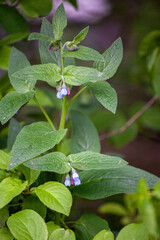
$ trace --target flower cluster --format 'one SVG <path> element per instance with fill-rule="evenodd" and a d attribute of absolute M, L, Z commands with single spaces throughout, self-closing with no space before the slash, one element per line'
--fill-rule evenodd
<path fill-rule="evenodd" d="M 72 173 L 71 178 L 69 174 L 68 173 L 65 179 L 64 184 L 66 186 L 70 186 L 74 184 L 76 187 L 76 185 L 80 185 L 81 183 L 80 178 L 79 180 L 79 176 L 76 170 L 72 168 Z"/>
<path fill-rule="evenodd" d="M 64 84 L 58 91 L 57 93 L 57 97 L 58 99 L 62 99 L 64 95 L 70 95 L 70 90 L 68 89 L 67 88 Z"/>

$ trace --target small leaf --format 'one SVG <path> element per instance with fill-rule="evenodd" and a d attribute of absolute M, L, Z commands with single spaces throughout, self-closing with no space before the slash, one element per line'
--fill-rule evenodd
<path fill-rule="evenodd" d="M 10 159 L 10 155 L 5 152 L 1 150 L 0 151 L 0 169 L 2 169 L 6 170 L 8 166 Z"/>
<path fill-rule="evenodd" d="M 7 149 L 9 153 L 12 149 L 14 143 L 19 132 L 21 131 L 22 127 L 16 119 L 12 118 L 9 124 L 9 130 L 7 142 Z"/>
<path fill-rule="evenodd" d="M 86 84 L 88 88 L 89 88 L 100 103 L 107 109 L 113 113 L 117 112 L 116 111 L 117 105 L 117 95 L 115 90 L 111 87 L 109 83 L 100 81 L 102 82 L 90 83 Z"/>
<path fill-rule="evenodd" d="M 6 227 L 2 228 L 0 230 L 0 239 L 3 240 L 12 240 L 15 238 L 13 236 Z"/>
<path fill-rule="evenodd" d="M 10 53 L 11 51 L 11 47 L 7 46 L 3 46 L 1 47 L 0 48 L 0 68 L 5 69 L 3 70 L 8 70 L 9 60 Z"/>
<path fill-rule="evenodd" d="M 66 230 L 62 228 L 61 228 L 59 229 L 58 229 L 54 231 L 53 232 L 49 238 L 48 240 L 54 240 L 56 239 L 59 240 L 57 239 L 62 240 L 76 240 L 75 235 L 73 231 L 69 229 Z"/>
<path fill-rule="evenodd" d="M 8 211 L 9 206 L 8 205 L 4 207 L 5 208 L 0 209 L 0 228 L 5 227 L 6 220 L 9 218 L 9 209 Z"/>
<path fill-rule="evenodd" d="M 61 69 L 55 64 L 49 63 L 47 64 L 35 65 L 27 67 L 19 71 L 16 72 L 11 76 L 18 79 L 27 79 L 30 81 L 34 81 L 39 80 L 44 81 L 51 85 L 52 86 L 54 86 L 54 83 L 60 80 L 61 78 Z"/>
<path fill-rule="evenodd" d="M 22 210 L 29 209 L 33 210 L 39 214 L 43 219 L 45 219 L 47 210 L 45 205 L 39 200 L 37 196 L 29 195 L 31 196 L 29 196 L 24 200 Z"/>
<path fill-rule="evenodd" d="M 74 187 L 72 191 L 73 195 L 75 195 L 89 199 L 99 199 L 103 198 L 117 194 L 124 193 L 129 193 L 136 192 L 137 186 L 138 183 L 141 178 L 144 178 L 147 182 L 149 186 L 149 188 L 153 188 L 154 184 L 158 182 L 159 178 L 151 174 L 140 169 L 129 166 L 124 166 L 124 167 L 112 169 L 104 170 L 92 170 L 84 171 L 80 173 L 81 185 Z"/>
<path fill-rule="evenodd" d="M 2 124 L 6 123 L 19 109 L 21 107 L 25 104 L 32 98 L 34 97 L 34 91 L 30 91 L 30 92 L 23 93 L 17 92 L 11 92 L 9 93 L 1 99 L 0 104 L 0 120 Z"/>
<path fill-rule="evenodd" d="M 60 226 L 55 224 L 53 221 L 48 222 L 46 223 L 48 231 L 48 239 L 49 239 L 53 231 L 54 231 L 60 228 Z"/>
<path fill-rule="evenodd" d="M 64 214 L 67 216 L 69 216 L 71 205 L 72 207 L 72 196 L 70 192 L 63 184 L 56 182 L 46 182 L 45 184 L 41 185 L 35 189 L 35 191 L 40 200 L 48 207 L 53 210 Z"/>
<path fill-rule="evenodd" d="M 49 14 L 52 9 L 52 0 L 21 0 L 19 4 L 20 4 L 22 10 L 28 17 L 35 18 L 45 16 Z"/>
<path fill-rule="evenodd" d="M 28 182 L 29 185 L 31 185 L 36 181 L 40 174 L 40 171 L 33 170 L 23 165 L 20 165 L 18 168 L 19 171 L 22 171 L 25 177 Z"/>
<path fill-rule="evenodd" d="M 136 240 L 134 239 L 139 240 L 149 240 L 149 237 L 148 232 L 144 224 L 130 224 L 128 225 L 122 229 L 118 235 L 119 236 L 115 239 L 118 240 Z"/>
<path fill-rule="evenodd" d="M 61 174 L 63 174 L 69 172 L 71 169 L 67 162 L 66 156 L 60 152 L 53 152 L 44 156 L 32 159 L 32 160 L 26 162 L 24 165 L 32 169 L 43 171 L 55 172 Z"/>
<path fill-rule="evenodd" d="M 26 92 L 33 89 L 35 85 L 36 81 L 29 81 L 27 77 L 25 79 L 21 78 L 16 78 L 12 76 L 12 74 L 26 67 L 30 66 L 30 64 L 28 60 L 24 54 L 15 48 L 13 47 L 10 55 L 9 64 L 9 70 L 8 68 L 9 78 L 12 85 L 15 89 L 16 91 L 25 92 Z"/>
<path fill-rule="evenodd" d="M 102 214 L 113 214 L 119 216 L 126 216 L 128 214 L 125 208 L 120 204 L 112 202 L 108 202 L 103 204 L 98 208 L 98 212 Z"/>
<path fill-rule="evenodd" d="M 102 230 L 107 229 L 105 230 L 109 230 L 109 227 L 107 221 L 99 217 L 92 213 L 87 213 L 83 215 L 82 215 L 75 225 L 75 231 L 77 239 L 86 240 L 92 240 L 94 236 Z"/>
<path fill-rule="evenodd" d="M 75 154 L 72 154 L 68 156 L 70 163 L 74 168 L 81 170 L 99 169 L 103 169 L 118 168 L 123 166 L 127 164 L 128 163 L 121 158 L 116 156 L 114 156 L 106 155 L 94 152 L 90 152 L 86 151 L 88 152 L 83 152 Z"/>
<path fill-rule="evenodd" d="M 74 86 L 78 86 L 83 84 L 87 82 L 92 82 L 104 80 L 106 79 L 106 75 L 105 77 L 102 73 L 95 69 L 87 67 L 79 67 L 71 65 L 69 66 L 67 66 L 64 70 L 64 74 L 65 82 L 69 84 Z"/>
<path fill-rule="evenodd" d="M 27 181 L 23 183 L 22 182 L 21 180 L 10 178 L 12 177 L 7 177 L 9 178 L 5 178 L 0 184 L 0 194 L 1 198 L 0 199 L 0 208 L 2 208 L 9 203 L 12 199 L 18 195 L 24 190 L 25 190 L 25 189 L 27 185 Z"/>
<path fill-rule="evenodd" d="M 86 36 L 89 30 L 89 26 L 88 26 L 82 30 L 73 40 L 74 44 L 78 44 L 85 39 Z"/>
<path fill-rule="evenodd" d="M 34 32 L 30 34 L 28 38 L 28 40 L 37 40 L 50 41 L 48 42 L 54 41 L 54 39 L 50 37 L 48 37 L 43 34 L 38 33 Z"/>
<path fill-rule="evenodd" d="M 53 31 L 55 39 L 57 40 L 61 38 L 62 37 L 64 28 L 67 26 L 67 20 L 64 7 L 63 3 L 61 4 L 60 4 L 55 13 L 53 19 L 52 23 L 53 27 Z"/>
<path fill-rule="evenodd" d="M 98 133 L 95 127 L 89 118 L 81 113 L 81 112 L 76 111 L 72 111 L 71 114 L 72 127 L 71 146 L 71 153 L 76 153 L 86 151 L 100 152 L 100 145 Z"/>
<path fill-rule="evenodd" d="M 95 62 L 94 67 L 103 73 L 103 77 L 104 76 L 107 78 L 104 80 L 111 78 L 116 72 L 121 62 L 123 55 L 123 47 L 122 43 L 121 38 L 119 38 L 103 53 L 102 57 L 103 56 L 105 60 L 105 62 L 97 61 Z"/>
<path fill-rule="evenodd" d="M 47 240 L 48 238 L 48 233 L 46 225 L 44 221 L 39 214 L 38 215 L 35 211 L 26 209 L 27 210 L 23 210 L 11 215 L 8 220 L 7 223 L 8 226 L 10 230 L 14 237 L 18 240 L 33 240 L 31 239 L 38 240 Z"/>
<path fill-rule="evenodd" d="M 0 41 L 0 46 L 5 45 L 7 45 L 12 44 L 21 40 L 27 37 L 28 33 L 29 32 L 17 32 L 19 33 L 15 33 L 10 35 L 6 37 L 1 40 Z"/>
<path fill-rule="evenodd" d="M 41 154 L 42 153 L 47 151 L 52 148 L 61 141 L 64 136 L 65 135 L 67 130 L 66 129 L 55 131 L 52 128 L 49 123 L 43 122 L 37 122 L 39 123 L 34 123 L 30 125 L 24 127 L 18 135 L 15 142 L 13 147 L 11 159 L 8 169 L 11 169 L 30 159 L 35 157 Z"/>
<path fill-rule="evenodd" d="M 114 240 L 114 236 L 112 232 L 111 231 L 103 230 L 97 234 L 94 238 L 93 240 Z"/>
<path fill-rule="evenodd" d="M 63 57 L 72 57 L 84 60 L 98 60 L 103 62 L 104 60 L 103 56 L 98 52 L 95 50 L 91 48 L 82 46 L 78 46 L 78 50 L 74 51 L 66 51 L 63 55 Z"/>

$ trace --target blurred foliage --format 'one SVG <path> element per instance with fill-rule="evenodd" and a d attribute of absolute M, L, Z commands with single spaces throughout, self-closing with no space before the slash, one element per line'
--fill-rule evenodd
<path fill-rule="evenodd" d="M 143 240 L 147 239 L 150 240 L 156 240 L 160 238 L 160 182 L 155 185 L 153 192 L 148 190 L 147 184 L 144 179 L 141 179 L 137 188 L 137 193 L 128 194 L 124 195 L 123 205 L 115 202 L 111 202 L 105 203 L 98 208 L 99 213 L 103 214 L 107 214 L 116 215 L 120 217 L 120 221 L 122 225 L 128 225 L 122 229 L 116 239 L 119 240 L 121 239 L 126 240 L 130 239 Z"/>

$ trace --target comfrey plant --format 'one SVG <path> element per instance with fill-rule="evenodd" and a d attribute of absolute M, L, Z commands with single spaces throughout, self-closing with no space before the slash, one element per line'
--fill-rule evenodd
<path fill-rule="evenodd" d="M 111 112 L 115 113 L 117 104 L 117 98 L 115 90 L 105 81 L 114 75 L 122 59 L 122 43 L 120 37 L 102 55 L 91 48 L 80 45 L 88 33 L 89 27 L 84 28 L 72 41 L 65 42 L 62 38 L 63 31 L 67 24 L 63 3 L 58 8 L 53 18 L 52 24 L 44 18 L 42 22 L 41 33 L 31 33 L 28 40 L 39 40 L 39 50 L 42 64 L 36 65 L 31 65 L 23 53 L 13 47 L 11 52 L 9 64 L 9 75 L 10 81 L 15 91 L 9 92 L 0 102 L 0 120 L 3 125 L 24 105 L 33 98 L 42 111 L 48 122 L 35 122 L 23 127 L 14 119 L 10 120 L 7 150 L 0 150 L 0 239 L 4 239 L 31 240 L 70 240 L 115 239 L 110 230 L 107 221 L 91 213 L 86 213 L 73 222 L 64 218 L 70 215 L 73 195 L 92 200 L 104 198 L 113 194 L 134 192 L 140 178 L 145 178 L 151 188 L 157 182 L 158 178 L 146 172 L 127 165 L 127 162 L 120 157 L 100 153 L 100 144 L 98 134 L 91 120 L 79 111 L 71 110 L 70 106 L 83 91 L 89 89 L 100 103 Z M 35 90 L 37 80 L 44 81 L 57 90 L 58 101 L 62 103 L 62 112 L 58 130 L 39 102 Z M 75 65 L 74 58 L 85 60 L 94 61 L 93 68 Z M 68 140 L 69 129 L 64 128 L 67 114 L 71 120 L 71 138 Z M 72 91 L 72 86 L 83 86 L 76 94 L 68 97 Z M 63 143 L 69 140 L 70 145 L 67 155 L 64 150 Z"/>

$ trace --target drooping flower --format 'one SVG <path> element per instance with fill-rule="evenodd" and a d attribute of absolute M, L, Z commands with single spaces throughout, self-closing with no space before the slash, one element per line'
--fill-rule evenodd
<path fill-rule="evenodd" d="M 64 82 L 62 86 L 58 86 L 57 88 L 58 92 L 57 93 L 57 97 L 58 99 L 62 99 L 63 97 L 63 96 L 71 94 L 70 93 L 70 91 L 66 86 Z"/>
<path fill-rule="evenodd" d="M 74 179 L 74 185 L 76 186 L 81 184 L 81 182 L 79 178 L 80 177 L 78 177 Z"/>
<path fill-rule="evenodd" d="M 66 187 L 69 186 L 71 186 L 71 183 L 72 179 L 70 182 L 70 176 L 68 174 L 65 179 L 64 184 Z"/>

